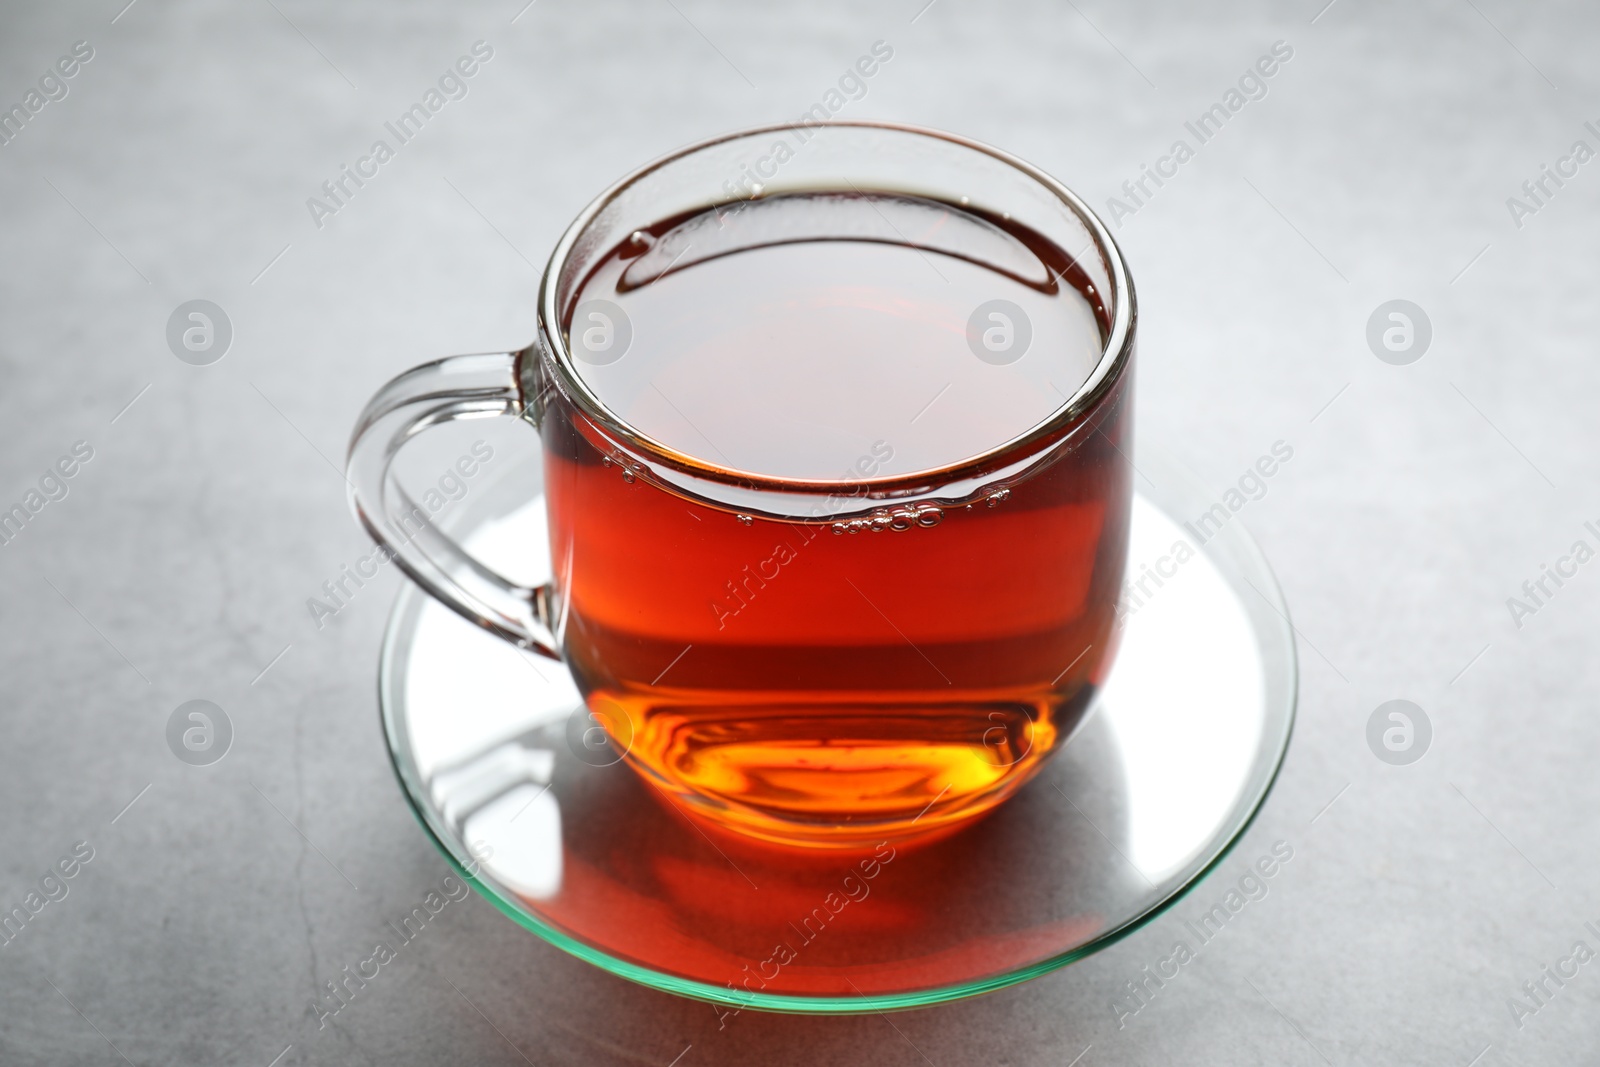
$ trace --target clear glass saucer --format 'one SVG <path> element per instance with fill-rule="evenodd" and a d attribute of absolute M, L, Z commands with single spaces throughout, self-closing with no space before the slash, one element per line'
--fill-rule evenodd
<path fill-rule="evenodd" d="M 560 665 L 515 649 L 407 585 L 393 609 L 380 660 L 380 713 L 398 779 L 420 822 L 468 883 L 519 925 L 607 971 L 657 989 L 738 1008 L 809 1013 L 851 1013 L 928 1005 L 1003 988 L 1081 959 L 1133 932 L 1185 895 L 1222 859 L 1260 809 L 1290 740 L 1298 684 L 1293 636 L 1275 578 L 1242 525 L 1171 463 L 1140 454 L 1128 576 L 1136 583 L 1118 657 L 1095 712 L 1047 769 L 993 813 L 939 841 L 853 856 L 797 854 L 705 832 L 664 801 L 595 736 L 570 677 Z M 529 585 L 549 576 L 537 463 L 518 463 L 508 477 L 462 502 L 448 525 L 478 557 Z"/>

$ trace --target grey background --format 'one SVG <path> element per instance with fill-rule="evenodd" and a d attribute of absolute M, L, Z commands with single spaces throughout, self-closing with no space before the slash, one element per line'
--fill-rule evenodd
<path fill-rule="evenodd" d="M 705 2 L 398 4 L 112 2 L 7 6 L 0 22 L 0 103 L 10 106 L 77 39 L 96 57 L 0 156 L 0 505 L 9 507 L 78 439 L 95 458 L 0 554 L 0 903 L 9 909 L 74 841 L 91 841 L 96 857 L 0 956 L 0 1063 L 242 1064 L 338 1064 L 680 1063 L 1079 1064 L 1568 1063 L 1592 1055 L 1600 1032 L 1600 962 L 1587 965 L 1519 1028 L 1507 1000 L 1600 922 L 1595 630 L 1600 563 L 1591 563 L 1517 629 L 1505 601 L 1600 518 L 1594 475 L 1600 162 L 1590 163 L 1519 229 L 1504 202 L 1599 119 L 1593 7 L 1486 0 L 1422 3 L 1006 3 L 954 0 L 754 6 Z M 318 631 L 304 600 L 365 549 L 333 465 L 368 394 L 404 367 L 447 353 L 517 347 L 532 336 L 535 275 L 562 227 L 597 190 L 638 163 L 701 135 L 799 115 L 880 37 L 896 54 L 845 113 L 932 124 L 999 144 L 1054 172 L 1099 207 L 1279 39 L 1294 59 L 1118 233 L 1141 290 L 1140 423 L 1221 492 L 1279 439 L 1295 454 L 1242 515 L 1277 568 L 1302 637 L 1302 713 L 1283 776 L 1254 829 L 1213 878 L 1154 925 L 1086 962 L 991 997 L 885 1018 L 804 1019 L 744 1013 L 719 1032 L 714 1010 L 616 980 L 520 932 L 478 898 L 452 907 L 328 1029 L 318 1034 L 307 1001 L 447 871 L 401 802 L 376 729 L 374 671 L 392 573 Z M 470 88 L 319 231 L 304 202 L 478 38 L 496 50 Z M 1112 1000 L 1278 839 L 1295 857 L 1218 939 L 1120 1030 Z M 163 340 L 169 313 L 194 297 L 217 301 L 234 323 L 233 350 L 209 368 L 181 364 Z M 201 697 L 227 709 L 233 750 L 209 768 L 181 764 L 163 738 L 173 708 Z M 1364 740 L 1371 710 L 1401 696 L 1427 709 L 1435 737 L 1420 763 L 1385 766 Z M 1368 314 L 1395 297 L 1427 309 L 1433 347 L 1409 367 L 1380 363 L 1364 342 Z"/>

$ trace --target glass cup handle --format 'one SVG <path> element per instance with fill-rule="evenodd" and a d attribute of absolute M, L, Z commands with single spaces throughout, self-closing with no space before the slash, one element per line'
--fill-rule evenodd
<path fill-rule="evenodd" d="M 431 524 L 429 513 L 407 495 L 390 468 L 405 442 L 434 425 L 462 419 L 523 416 L 526 408 L 517 376 L 518 352 L 454 356 L 417 366 L 390 381 L 374 395 L 363 412 L 352 435 L 346 467 L 352 506 L 358 521 L 411 579 L 458 614 L 524 649 L 558 660 L 562 658 L 553 625 L 553 584 L 531 588 L 517 584 L 483 565 Z"/>

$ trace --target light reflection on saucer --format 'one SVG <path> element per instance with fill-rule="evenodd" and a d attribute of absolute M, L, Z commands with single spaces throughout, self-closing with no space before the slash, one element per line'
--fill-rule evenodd
<path fill-rule="evenodd" d="M 1266 683 L 1252 623 L 1215 564 L 1201 552 L 1177 565 L 1159 588 L 1128 618 L 1123 645 L 1104 691 L 1098 713 L 1112 728 L 1128 791 L 1126 855 L 1145 876 L 1156 882 L 1185 865 L 1204 847 L 1239 796 L 1249 773 L 1265 711 Z M 1195 547 L 1197 538 L 1142 497 L 1135 496 L 1130 545 L 1130 573 L 1171 553 L 1178 540 Z M 1185 640 L 1164 643 L 1139 641 L 1139 628 L 1188 634 Z"/>

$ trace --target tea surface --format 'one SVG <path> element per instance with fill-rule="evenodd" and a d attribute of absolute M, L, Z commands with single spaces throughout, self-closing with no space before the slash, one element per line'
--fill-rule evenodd
<path fill-rule="evenodd" d="M 904 473 L 946 466 L 1009 441 L 1049 418 L 1082 383 L 1099 359 L 1104 345 L 1095 305 L 1060 274 L 1071 269 L 1071 259 L 1033 233 L 950 205 L 907 197 L 788 194 L 666 222 L 637 233 L 608 256 L 582 285 L 570 327 L 579 375 L 619 418 L 665 445 L 717 465 L 760 474 L 820 480 L 839 478 L 888 445 L 894 456 L 875 463 L 875 473 Z M 607 340 L 606 310 L 587 303 L 598 298 L 620 307 L 627 320 L 606 350 L 589 350 Z"/>

